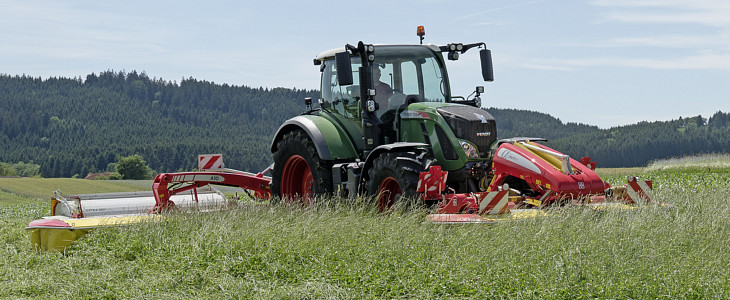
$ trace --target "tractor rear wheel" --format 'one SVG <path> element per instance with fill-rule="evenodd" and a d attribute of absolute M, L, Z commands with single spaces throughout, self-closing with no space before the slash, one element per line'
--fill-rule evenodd
<path fill-rule="evenodd" d="M 420 173 L 428 170 L 432 162 L 425 151 L 420 151 L 416 152 L 398 152 L 386 153 L 375 158 L 372 166 L 368 171 L 368 181 L 365 183 L 368 194 L 376 197 L 379 212 L 383 212 L 387 210 L 402 199 L 407 198 L 413 198 L 417 196 L 416 190 Z"/>
<path fill-rule="evenodd" d="M 273 155 L 275 165 L 272 174 L 272 192 L 275 198 L 291 201 L 298 201 L 305 205 L 311 205 L 314 197 L 331 193 L 332 189 L 332 180 L 330 167 L 331 163 L 320 158 L 313 143 L 307 134 L 299 129 L 285 134 L 277 143 L 277 149 Z"/>

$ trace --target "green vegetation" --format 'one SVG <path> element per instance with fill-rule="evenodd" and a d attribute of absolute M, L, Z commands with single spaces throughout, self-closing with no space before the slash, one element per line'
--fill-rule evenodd
<path fill-rule="evenodd" d="M 654 172 L 641 177 L 654 180 L 655 197 L 675 206 L 669 209 L 647 206 L 631 211 L 595 211 L 577 208 L 556 213 L 554 217 L 493 225 L 468 225 L 448 226 L 424 224 L 424 210 L 399 210 L 387 215 L 378 215 L 373 205 L 336 199 L 320 201 L 317 206 L 307 209 L 282 205 L 241 205 L 228 211 L 213 213 L 180 213 L 171 215 L 163 222 L 97 230 L 76 243 L 65 254 L 33 252 L 23 227 L 30 221 L 48 213 L 48 202 L 28 201 L 19 204 L 16 198 L 51 192 L 53 184 L 117 184 L 121 187 L 125 182 L 17 178 L 0 180 L 0 189 L 23 185 L 24 194 L 15 194 L 16 203 L 0 206 L 0 228 L 4 245 L 0 250 L 0 297 L 13 298 L 276 298 L 325 298 L 348 299 L 373 298 L 540 298 L 730 298 L 730 254 L 727 250 L 730 216 L 730 173 L 670 173 Z M 624 170 L 605 177 L 614 184 L 625 182 Z M 73 193 L 90 192 L 113 186 L 85 187 L 77 185 Z M 0 203 L 5 203 L 5 194 L 0 193 Z"/>
<path fill-rule="evenodd" d="M 176 83 L 149 77 L 145 73 L 105 71 L 100 74 L 90 74 L 84 79 L 51 78 L 46 80 L 24 76 L 0 75 L 0 141 L 0 162 L 11 163 L 31 160 L 40 166 L 41 177 L 71 177 L 76 174 L 83 178 L 89 173 L 102 172 L 121 157 L 139 154 L 146 160 L 151 168 L 158 172 L 170 172 L 195 169 L 197 154 L 223 153 L 226 164 L 241 170 L 262 170 L 272 163 L 269 148 L 272 136 L 281 123 L 305 110 L 303 103 L 305 97 L 316 98 L 318 94 L 314 91 L 280 88 L 270 89 L 223 85 L 189 78 Z"/>
<path fill-rule="evenodd" d="M 16 176 L 16 171 L 13 169 L 11 165 L 3 163 L 0 162 L 0 176 Z"/>
<path fill-rule="evenodd" d="M 228 166 L 247 171 L 263 171 L 271 162 L 270 144 L 274 133 L 283 122 L 305 110 L 302 100 L 306 97 L 318 98 L 318 91 L 279 88 L 269 89 L 222 85 L 190 78 L 175 82 L 148 77 L 145 73 L 105 71 L 99 74 L 89 74 L 85 79 L 51 78 L 44 80 L 32 77 L 0 75 L 0 149 L 0 163 L 31 162 L 40 167 L 36 172 L 43 177 L 84 177 L 89 173 L 113 171 L 111 165 L 121 157 L 139 154 L 147 161 L 151 169 L 159 173 L 195 169 L 197 154 L 222 153 Z M 706 119 L 699 116 L 663 122 L 648 122 L 606 129 L 581 124 L 567 123 L 543 113 L 508 109 L 488 108 L 497 120 L 499 137 L 531 136 L 549 138 L 548 145 L 575 158 L 590 156 L 602 167 L 639 167 L 658 159 L 705 153 L 730 153 L 730 114 L 718 112 Z"/>
<path fill-rule="evenodd" d="M 139 180 L 140 179 L 151 179 L 153 171 L 149 167 L 142 157 L 136 153 L 135 155 L 120 158 L 118 162 L 115 165 L 116 170 L 119 175 L 121 175 L 121 179 Z"/>
<path fill-rule="evenodd" d="M 65 194 L 103 193 L 114 192 L 150 191 L 152 186 L 152 182 L 148 180 L 130 181 L 132 180 L 116 181 L 104 181 L 61 178 L 0 178 L 0 191 L 28 199 L 35 200 L 49 200 L 54 190 L 60 189 Z M 6 198 L 0 196 L 0 205 Z"/>
<path fill-rule="evenodd" d="M 29 163 L 19 162 L 15 164 L 9 164 L 0 162 L 0 176 L 8 176 L 31 177 L 36 177 L 40 176 L 40 165 Z"/>
<path fill-rule="evenodd" d="M 730 173 L 730 154 L 715 154 L 709 155 L 690 156 L 678 158 L 674 158 L 655 161 L 649 164 L 645 171 L 652 172 L 666 172 L 689 173 L 719 172 Z"/>

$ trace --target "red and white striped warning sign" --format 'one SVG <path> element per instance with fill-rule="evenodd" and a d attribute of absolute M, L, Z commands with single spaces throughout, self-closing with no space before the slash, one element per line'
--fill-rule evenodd
<path fill-rule="evenodd" d="M 225 168 L 222 159 L 222 154 L 206 154 L 204 155 L 199 155 L 199 162 L 198 166 L 199 170 L 203 170 L 220 169 Z"/>
<path fill-rule="evenodd" d="M 492 192 L 476 194 L 479 200 L 479 215 L 489 214 L 493 215 L 496 214 L 500 214 L 509 212 L 508 205 L 509 200 L 508 196 L 508 191 L 496 191 Z"/>
<path fill-rule="evenodd" d="M 417 187 L 417 193 L 423 193 L 422 196 L 424 200 L 435 200 L 441 198 L 441 192 L 445 189 L 448 172 L 442 171 L 440 166 L 431 166 L 427 172 L 421 172 L 419 175 L 419 179 Z"/>
<path fill-rule="evenodd" d="M 652 181 L 648 180 L 649 181 L 638 180 L 638 178 L 634 178 L 628 182 L 628 187 L 626 190 L 631 200 L 637 203 L 642 200 L 645 202 L 651 202 L 653 197 L 652 190 Z"/>

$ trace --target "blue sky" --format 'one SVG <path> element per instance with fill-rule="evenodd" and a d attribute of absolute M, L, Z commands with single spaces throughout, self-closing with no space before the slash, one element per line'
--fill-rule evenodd
<path fill-rule="evenodd" d="M 487 92 L 482 98 L 485 107 L 513 108 L 545 112 L 567 122 L 578 122 L 606 128 L 644 121 L 667 120 L 699 115 L 708 118 L 717 110 L 730 113 L 730 0 L 545 0 L 527 1 L 495 0 L 461 1 L 422 0 L 358 1 L 135 1 L 31 1 L 0 0 L 0 73 L 39 77 L 79 77 L 108 70 L 143 71 L 152 77 L 178 81 L 187 77 L 235 85 L 318 89 L 319 73 L 311 60 L 321 51 L 363 41 L 367 43 L 419 43 L 415 34 L 418 24 L 426 27 L 426 43 L 443 44 L 451 42 L 486 42 L 493 54 L 495 77 L 494 83 L 483 83 L 480 78 L 477 53 L 466 53 L 460 60 L 449 65 L 454 94 L 467 95 L 478 85 L 485 85 Z"/>

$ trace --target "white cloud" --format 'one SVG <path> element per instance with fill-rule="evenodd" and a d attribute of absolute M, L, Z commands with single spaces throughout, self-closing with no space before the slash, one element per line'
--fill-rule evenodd
<path fill-rule="evenodd" d="M 730 2 L 723 0 L 694 0 L 690 1 L 682 0 L 598 0 L 593 2 L 594 5 L 612 8 L 605 16 L 608 20 L 631 23 L 677 24 L 697 24 L 718 27 L 726 27 L 730 26 Z"/>
<path fill-rule="evenodd" d="M 537 70 L 556 71 L 574 71 L 575 69 L 576 68 L 566 66 L 564 65 L 559 65 L 559 62 L 551 61 L 553 62 L 539 62 L 527 63 L 520 65 L 525 68 Z"/>
<path fill-rule="evenodd" d="M 651 37 L 625 37 L 608 40 L 608 44 L 616 46 L 640 46 L 659 47 L 682 48 L 713 47 L 719 47 L 730 48 L 730 36 L 726 34 L 719 34 L 717 35 L 667 35 Z"/>
<path fill-rule="evenodd" d="M 604 20 L 598 24 L 604 26 L 608 23 L 620 23 L 624 27 L 633 28 L 632 36 L 605 37 L 601 40 L 594 42 L 564 43 L 556 45 L 563 47 L 606 48 L 626 48 L 611 54 L 599 50 L 593 51 L 585 51 L 584 54 L 594 56 L 582 58 L 561 58 L 528 60 L 520 65 L 525 68 L 544 70 L 573 71 L 585 67 L 624 67 L 663 70 L 711 70 L 730 71 L 730 5 L 730 1 L 700 0 L 687 1 L 681 0 L 596 0 L 589 3 L 602 8 Z M 661 32 L 642 26 L 654 24 L 666 26 Z M 676 28 L 680 34 L 667 33 L 673 31 L 672 26 L 685 26 Z M 623 29 L 615 33 L 626 35 L 627 30 Z M 684 25 L 701 25 L 689 28 Z"/>
<path fill-rule="evenodd" d="M 715 70 L 730 71 L 730 53 L 716 53 L 707 51 L 692 56 L 673 59 L 639 58 L 609 57 L 566 59 L 553 59 L 537 60 L 521 65 L 526 68 L 548 70 L 554 70 L 571 71 L 576 69 L 576 67 L 614 67 L 618 66 L 665 70 Z"/>
<path fill-rule="evenodd" d="M 462 16 L 456 18 L 451 21 L 452 23 L 463 20 L 468 19 L 481 15 L 494 12 L 513 8 L 518 7 L 544 2 L 549 0 L 536 0 L 534 1 L 524 2 L 512 4 L 504 6 L 493 8 Z"/>
<path fill-rule="evenodd" d="M 594 0 L 592 3 L 599 6 L 614 7 L 626 7 L 630 8 L 643 7 L 655 7 L 664 8 L 687 9 L 716 9 L 720 7 L 730 8 L 730 3 L 724 0 L 694 0 L 690 1 L 684 0 Z"/>
<path fill-rule="evenodd" d="M 685 48 L 687 49 L 706 48 L 717 48 L 730 49 L 730 35 L 726 34 L 718 34 L 716 35 L 670 35 L 621 37 L 606 39 L 602 41 L 588 43 L 582 42 L 558 43 L 554 45 L 564 47 L 603 48 L 641 47 Z"/>
<path fill-rule="evenodd" d="M 472 24 L 472 26 L 502 26 L 506 25 L 506 22 L 502 21 L 490 21 L 486 22 L 480 22 Z"/>

